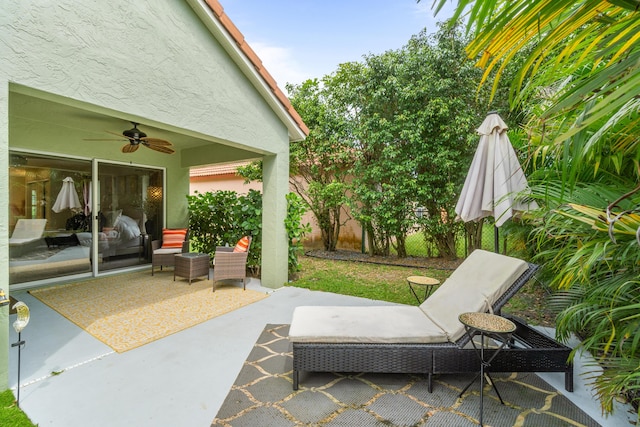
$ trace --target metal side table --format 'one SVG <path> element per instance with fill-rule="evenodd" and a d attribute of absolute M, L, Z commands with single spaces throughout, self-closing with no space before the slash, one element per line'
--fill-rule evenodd
<path fill-rule="evenodd" d="M 460 322 L 465 326 L 466 332 L 469 336 L 472 344 L 480 360 L 480 371 L 466 387 L 462 391 L 459 396 L 460 398 L 475 381 L 480 375 L 480 415 L 479 420 L 480 426 L 483 426 L 483 394 L 485 375 L 495 391 L 501 403 L 505 405 L 493 380 L 489 374 L 489 370 L 491 362 L 496 356 L 508 343 L 511 338 L 512 333 L 516 330 L 516 325 L 511 321 L 500 316 L 487 313 L 470 312 L 461 314 L 459 317 Z M 485 359 L 485 350 L 488 345 L 488 338 L 492 338 L 500 343 L 499 347 L 495 350 L 489 359 Z M 478 347 L 473 339 L 475 335 L 480 335 L 481 341 L 478 349 Z"/>
<path fill-rule="evenodd" d="M 423 276 L 411 276 L 406 278 L 411 292 L 415 297 L 419 304 L 425 301 L 431 294 L 436 286 L 440 285 L 440 281 L 434 278 Z M 424 289 L 422 300 L 419 296 L 417 290 L 418 287 L 423 287 Z"/>

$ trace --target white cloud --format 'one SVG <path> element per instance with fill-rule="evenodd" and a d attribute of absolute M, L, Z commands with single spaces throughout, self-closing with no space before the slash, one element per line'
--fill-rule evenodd
<path fill-rule="evenodd" d="M 276 81 L 279 87 L 285 91 L 285 84 L 290 83 L 298 84 L 309 78 L 309 73 L 304 71 L 303 67 L 295 57 L 292 50 L 288 48 L 276 46 L 272 46 L 264 43 L 256 42 L 252 42 L 251 46 L 261 60 L 264 66 Z"/>

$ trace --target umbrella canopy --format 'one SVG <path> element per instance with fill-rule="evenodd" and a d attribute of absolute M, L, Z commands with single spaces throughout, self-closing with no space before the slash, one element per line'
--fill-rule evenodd
<path fill-rule="evenodd" d="M 75 189 L 74 182 L 71 177 L 66 177 L 63 181 L 62 187 L 52 208 L 53 211 L 57 213 L 61 212 L 66 209 L 79 209 L 83 206 L 80 203 L 78 195 Z"/>
<path fill-rule="evenodd" d="M 523 211 L 537 208 L 536 202 L 525 203 L 515 200 L 516 194 L 528 189 L 528 185 L 515 151 L 510 142 L 506 132 L 508 127 L 497 113 L 489 113 L 477 131 L 480 136 L 480 140 L 455 210 L 459 218 L 466 222 L 478 220 L 492 215 L 495 219 L 495 224 L 498 228 L 514 215 L 514 211 Z"/>

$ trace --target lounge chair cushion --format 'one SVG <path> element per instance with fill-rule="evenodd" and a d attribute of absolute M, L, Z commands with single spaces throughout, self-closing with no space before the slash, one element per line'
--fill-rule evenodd
<path fill-rule="evenodd" d="M 439 288 L 420 307 L 408 306 L 369 306 L 361 307 L 307 306 L 297 307 L 294 311 L 290 329 L 291 342 L 324 343 L 436 343 L 455 342 L 465 334 L 465 328 L 457 317 L 463 312 L 486 312 L 529 267 L 525 261 L 482 250 L 476 250 L 465 260 Z"/>
<path fill-rule="evenodd" d="M 19 219 L 16 224 L 15 228 L 9 240 L 9 244 L 14 246 L 27 244 L 38 240 L 42 238 L 47 220 L 45 219 Z"/>
<path fill-rule="evenodd" d="M 447 337 L 441 329 L 426 317 L 418 306 L 393 306 L 306 306 L 296 307 L 293 314 L 289 335 L 291 342 L 354 343 L 430 343 L 447 342 Z"/>
<path fill-rule="evenodd" d="M 522 260 L 482 250 L 475 250 L 427 300 L 420 305 L 420 309 L 437 325 L 444 331 L 451 342 L 458 340 L 465 332 L 464 326 L 460 323 L 458 316 L 465 312 L 488 312 L 497 300 L 528 268 L 528 264 Z"/>

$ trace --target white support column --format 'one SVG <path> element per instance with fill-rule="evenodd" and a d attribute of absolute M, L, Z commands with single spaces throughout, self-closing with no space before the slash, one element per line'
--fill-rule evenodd
<path fill-rule="evenodd" d="M 289 157 L 287 152 L 263 158 L 263 197 L 262 230 L 262 259 L 261 278 L 263 287 L 278 288 L 284 285 L 288 280 L 288 244 L 284 222 L 287 210 L 286 201 L 286 195 L 289 189 L 288 179 L 289 171 Z"/>
<path fill-rule="evenodd" d="M 8 299 L 9 295 L 9 251 L 8 238 L 9 234 L 8 230 L 9 220 L 8 216 L 9 190 L 8 156 L 9 144 L 8 138 L 9 102 L 8 98 L 9 94 L 8 82 L 0 77 L 0 194 L 6 195 L 0 198 L 0 287 L 4 290 Z M 10 348 L 9 345 L 9 304 L 0 308 L 0 390 L 4 390 L 8 389 L 9 375 L 8 357 Z"/>

